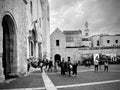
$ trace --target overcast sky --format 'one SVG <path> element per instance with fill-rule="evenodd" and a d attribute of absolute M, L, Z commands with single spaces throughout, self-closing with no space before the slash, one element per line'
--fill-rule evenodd
<path fill-rule="evenodd" d="M 92 35 L 104 33 L 111 34 L 120 34 L 120 0 L 49 0 L 50 6 L 50 31 L 51 33 L 57 28 L 61 29 L 62 31 L 65 30 L 76 30 L 81 29 L 83 31 L 85 27 L 84 25 L 87 20 L 88 22 L 91 36 Z"/>

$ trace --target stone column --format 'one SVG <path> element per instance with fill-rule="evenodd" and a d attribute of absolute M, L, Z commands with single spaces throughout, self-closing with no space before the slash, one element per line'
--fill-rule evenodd
<path fill-rule="evenodd" d="M 2 53 L 0 53 L 0 82 L 4 80 L 5 78 L 3 73 L 3 69 L 2 60 Z"/>
<path fill-rule="evenodd" d="M 34 57 L 38 58 L 38 42 L 36 42 L 36 56 Z"/>
<path fill-rule="evenodd" d="M 5 78 L 3 71 L 4 71 L 3 66 L 2 57 L 3 59 L 3 30 L 1 25 L 0 28 L 0 82 L 4 80 Z"/>
<path fill-rule="evenodd" d="M 29 40 L 29 35 L 27 35 L 27 59 L 29 59 L 30 53 L 30 46 L 29 43 L 30 45 Z"/>

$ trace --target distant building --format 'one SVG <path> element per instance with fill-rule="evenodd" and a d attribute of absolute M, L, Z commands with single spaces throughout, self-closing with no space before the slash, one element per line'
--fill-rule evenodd
<path fill-rule="evenodd" d="M 66 47 L 77 47 L 81 46 L 82 36 L 82 31 L 80 30 L 76 31 L 63 31 L 64 36 L 65 34 L 66 43 Z"/>
<path fill-rule="evenodd" d="M 82 35 L 82 39 L 81 46 L 83 47 L 88 46 L 86 47 L 91 47 L 91 42 L 89 32 L 89 28 L 87 20 L 85 24 L 85 29 L 83 34 Z"/>
<path fill-rule="evenodd" d="M 105 55 L 110 57 L 111 58 L 111 62 L 117 62 L 118 58 L 120 61 L 120 35 L 112 35 L 104 34 L 106 35 L 102 34 L 100 35 L 95 35 L 91 37 L 92 44 L 92 48 L 93 47 L 97 49 L 102 51 L 99 52 L 95 54 L 102 56 L 100 55 Z"/>
<path fill-rule="evenodd" d="M 64 56 L 65 54 L 66 43 L 65 36 L 62 31 L 57 28 L 51 35 L 50 38 L 50 42 L 51 46 L 50 44 L 51 48 L 51 59 L 53 60 L 57 60 L 61 61 L 62 58 L 66 56 Z"/>
<path fill-rule="evenodd" d="M 53 33 L 52 33 L 50 37 L 51 45 L 50 44 L 51 48 L 51 56 L 53 61 L 59 60 L 61 61 L 63 57 L 67 62 L 68 58 L 72 59 L 71 60 L 71 61 L 76 60 L 81 60 L 81 54 L 79 54 L 79 49 L 77 48 L 87 47 L 91 47 L 91 42 L 89 37 L 88 22 L 87 25 L 86 24 L 84 25 L 87 26 L 87 30 L 86 28 L 84 32 L 87 34 L 83 35 L 82 36 L 82 31 L 80 30 L 72 30 L 68 31 L 68 30 L 62 32 L 58 27 Z"/>
<path fill-rule="evenodd" d="M 94 59 L 96 56 L 105 55 L 109 56 L 111 58 L 111 62 L 117 60 L 117 56 L 118 58 L 120 55 L 120 35 L 94 35 L 90 37 L 89 34 L 88 22 L 86 22 L 85 25 L 85 31 L 84 29 L 83 34 L 81 30 L 72 30 L 67 31 L 67 30 L 62 32 L 58 27 L 53 33 L 52 33 L 50 37 L 51 45 L 51 55 L 53 62 L 57 60 L 61 61 L 63 57 L 64 58 L 66 62 L 69 58 L 72 61 L 76 60 L 81 62 L 86 58 L 90 58 Z"/>
<path fill-rule="evenodd" d="M 4 79 L 9 77 L 11 75 L 18 75 L 21 73 L 23 74 L 27 72 L 27 59 L 32 58 L 38 59 L 39 58 L 43 59 L 44 56 L 46 56 L 45 53 L 50 53 L 49 46 L 50 48 L 50 44 L 49 39 L 50 38 L 49 33 L 49 5 L 48 0 L 0 0 L 0 81 L 4 80 Z"/>
<path fill-rule="evenodd" d="M 104 35 L 100 34 L 102 35 L 95 35 L 91 37 L 92 43 L 92 47 L 120 47 L 120 35 Z"/>

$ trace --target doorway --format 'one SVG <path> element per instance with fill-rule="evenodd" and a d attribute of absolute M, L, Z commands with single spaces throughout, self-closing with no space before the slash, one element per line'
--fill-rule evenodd
<path fill-rule="evenodd" d="M 58 54 L 57 53 L 54 57 L 55 62 L 58 62 L 56 61 L 61 62 L 61 56 Z"/>
<path fill-rule="evenodd" d="M 10 73 L 13 73 L 15 69 L 14 70 L 15 66 L 14 68 L 15 65 L 14 64 L 16 63 L 17 57 L 17 51 L 16 47 L 17 47 L 16 43 L 17 43 L 16 39 L 15 26 L 14 22 L 10 15 L 5 15 L 3 18 L 2 22 L 3 30 L 3 60 L 2 58 L 3 62 L 4 74 L 6 79 L 9 78 Z"/>

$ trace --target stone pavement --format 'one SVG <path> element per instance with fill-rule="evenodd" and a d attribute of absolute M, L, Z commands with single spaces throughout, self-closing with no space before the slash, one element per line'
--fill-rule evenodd
<path fill-rule="evenodd" d="M 47 90 L 57 90 L 57 89 L 53 83 L 52 82 L 44 71 L 43 71 L 42 75 L 43 79 L 46 89 Z"/>
<path fill-rule="evenodd" d="M 120 90 L 120 65 L 112 65 L 108 68 L 111 69 L 107 72 L 104 72 L 102 66 L 102 71 L 96 72 L 94 72 L 93 66 L 90 68 L 85 67 L 83 66 L 79 66 L 78 69 L 78 73 L 77 77 L 72 77 L 74 76 L 69 77 L 68 75 L 64 76 L 60 75 L 60 72 L 47 72 L 47 71 L 42 73 L 42 75 L 39 70 L 40 69 L 31 69 L 31 73 L 23 77 L 15 79 L 10 80 L 0 84 L 0 90 L 2 89 L 21 90 Z"/>
<path fill-rule="evenodd" d="M 42 76 L 39 70 L 37 69 L 33 70 L 31 67 L 31 72 L 25 76 L 20 78 L 16 78 L 9 80 L 5 81 L 5 82 L 0 84 L 0 89 L 9 89 L 13 90 L 14 89 L 18 90 L 18 89 L 22 90 L 26 90 L 27 88 L 27 90 L 36 89 L 41 90 L 45 90 L 44 82 L 43 81 Z"/>
<path fill-rule="evenodd" d="M 88 70 L 80 70 L 77 76 L 78 77 L 72 77 L 74 76 L 69 77 L 69 75 L 63 76 L 59 75 L 61 74 L 55 73 L 57 74 L 52 74 L 48 73 L 49 78 L 50 78 L 58 90 L 120 90 L 120 65 L 112 65 L 108 68 L 111 69 L 107 72 L 104 72 L 103 69 L 103 65 L 102 67 L 102 71 L 96 72 L 94 72 L 94 69 L 90 70 L 92 69 Z"/>

